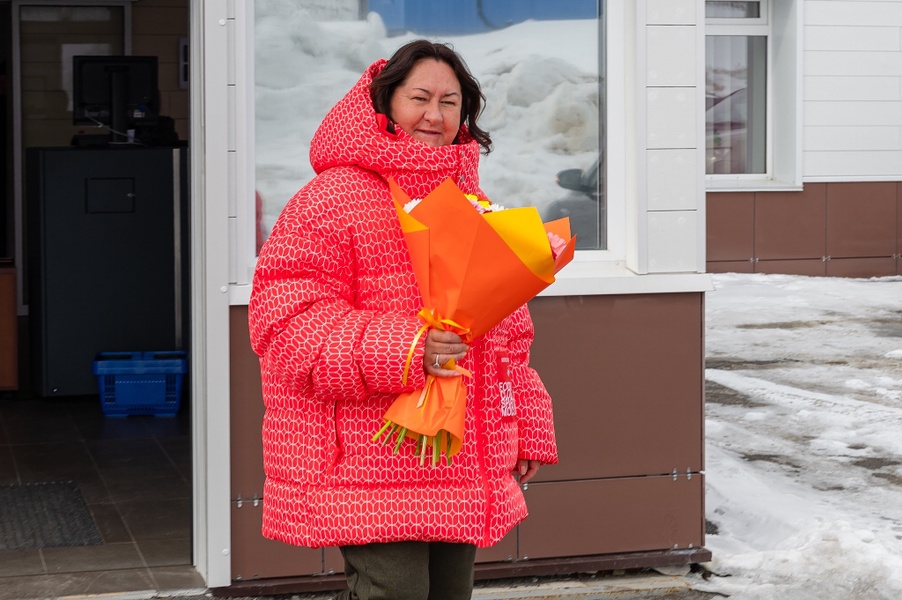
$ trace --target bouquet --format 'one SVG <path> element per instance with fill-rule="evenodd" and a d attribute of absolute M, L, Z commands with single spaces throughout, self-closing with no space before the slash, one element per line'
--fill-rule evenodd
<path fill-rule="evenodd" d="M 405 385 L 415 347 L 421 335 L 430 327 L 454 331 L 468 344 L 488 330 L 551 284 L 556 273 L 573 259 L 576 238 L 570 235 L 569 220 L 565 218 L 543 224 L 536 208 L 501 209 L 486 200 L 466 195 L 449 178 L 420 201 L 413 201 L 391 180 L 389 184 L 411 259 L 424 307 L 418 315 L 424 324 L 418 333 L 408 354 L 404 377 Z M 461 378 L 434 377 L 429 375 L 423 389 L 400 394 L 384 416 L 385 423 L 372 440 L 387 443 L 394 437 L 396 453 L 406 438 L 414 440 L 421 464 L 426 461 L 427 447 L 434 466 L 444 453 L 447 463 L 462 447 L 466 409 L 466 389 Z M 470 374 L 450 360 L 442 367 L 459 370 L 464 377 Z"/>

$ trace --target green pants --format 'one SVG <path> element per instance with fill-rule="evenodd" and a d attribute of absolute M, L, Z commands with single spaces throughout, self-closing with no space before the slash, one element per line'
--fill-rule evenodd
<path fill-rule="evenodd" d="M 471 598 L 474 584 L 474 568 L 476 545 L 436 542 L 398 542 L 390 543 L 340 547 L 344 560 L 349 590 L 336 597 L 341 600 L 465 600 Z"/>

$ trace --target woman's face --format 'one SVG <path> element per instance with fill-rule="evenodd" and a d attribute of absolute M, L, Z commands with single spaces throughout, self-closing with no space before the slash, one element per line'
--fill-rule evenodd
<path fill-rule="evenodd" d="M 429 58 L 416 62 L 405 80 L 392 92 L 389 118 L 413 138 L 432 146 L 444 146 L 452 143 L 460 129 L 462 96 L 459 82 L 452 68 L 446 63 Z"/>

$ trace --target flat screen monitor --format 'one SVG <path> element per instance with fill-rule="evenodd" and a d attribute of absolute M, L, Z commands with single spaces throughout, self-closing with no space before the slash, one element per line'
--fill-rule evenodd
<path fill-rule="evenodd" d="M 158 65 L 156 56 L 91 56 L 73 56 L 73 124 L 78 125 L 91 125 L 108 127 L 112 141 L 126 141 L 128 130 L 153 125 L 159 113 Z"/>

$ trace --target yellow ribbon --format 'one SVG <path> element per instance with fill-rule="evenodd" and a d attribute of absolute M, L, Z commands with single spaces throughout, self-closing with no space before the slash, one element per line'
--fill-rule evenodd
<path fill-rule="evenodd" d="M 427 323 L 420 328 L 414 338 L 407 357 L 404 368 L 402 381 L 402 385 L 406 385 L 408 377 L 409 367 L 419 339 L 424 332 L 431 326 Z"/>
<path fill-rule="evenodd" d="M 450 319 L 443 318 L 436 310 L 424 308 L 416 315 L 428 325 L 436 328 L 455 332 L 462 337 L 469 333 L 469 328 L 463 326 Z"/>
<path fill-rule="evenodd" d="M 410 365 L 419 339 L 426 330 L 431 327 L 455 332 L 463 338 L 467 337 L 470 331 L 469 328 L 463 326 L 450 319 L 443 318 L 436 310 L 424 308 L 416 315 L 425 323 L 418 331 L 413 340 L 406 359 L 402 379 L 402 385 L 406 385 L 408 377 Z M 452 362 L 451 366 L 445 368 L 452 368 L 467 376 L 472 376 L 468 370 L 457 366 L 451 358 L 443 367 Z"/>

